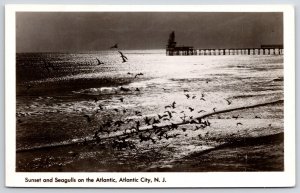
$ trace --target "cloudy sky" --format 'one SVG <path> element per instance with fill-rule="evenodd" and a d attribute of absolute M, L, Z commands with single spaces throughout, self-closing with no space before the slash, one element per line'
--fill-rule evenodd
<path fill-rule="evenodd" d="M 145 13 L 134 12 L 130 13 L 122 12 L 82 13 L 76 12 L 70 13 L 62 12 L 58 13 L 50 12 L 39 13 L 27 12 L 18 12 L 16 15 L 16 28 L 17 52 L 53 52 L 92 51 L 109 49 L 113 44 L 118 43 L 121 49 L 164 49 L 167 43 L 168 37 L 171 31 L 175 31 L 176 39 L 179 45 L 193 46 L 196 48 L 229 48 L 260 47 L 261 44 L 283 44 L 283 13 L 177 13 L 166 13 L 152 12 Z"/>

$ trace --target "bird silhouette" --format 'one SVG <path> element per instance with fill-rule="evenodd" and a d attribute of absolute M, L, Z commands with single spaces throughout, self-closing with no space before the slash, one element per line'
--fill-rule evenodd
<path fill-rule="evenodd" d="M 134 78 L 138 78 L 136 77 L 144 75 L 143 73 L 139 73 L 137 74 L 136 74 Z"/>
<path fill-rule="evenodd" d="M 161 119 L 168 116 L 168 115 L 165 114 L 161 116 L 162 115 L 157 114 L 159 119 Z"/>
<path fill-rule="evenodd" d="M 160 123 L 160 120 L 159 119 L 155 119 L 154 117 L 153 122 L 152 124 L 156 124 Z"/>
<path fill-rule="evenodd" d="M 202 96 L 200 99 L 201 100 L 206 101 Z"/>
<path fill-rule="evenodd" d="M 119 102 L 124 102 L 124 98 L 122 97 L 118 99 L 121 101 Z"/>
<path fill-rule="evenodd" d="M 146 116 L 144 119 L 144 120 L 147 125 L 151 125 L 150 121 L 152 120 Z"/>
<path fill-rule="evenodd" d="M 171 108 L 171 105 L 167 105 L 163 108 L 168 109 L 166 108 Z"/>
<path fill-rule="evenodd" d="M 125 61 L 126 63 L 128 59 L 121 51 L 117 51 L 120 53 L 122 60 L 123 64 Z"/>
<path fill-rule="evenodd" d="M 189 92 L 189 90 L 188 89 L 184 89 L 184 92 Z"/>
<path fill-rule="evenodd" d="M 139 111 L 135 111 L 135 115 L 138 116 L 142 116 L 141 112 Z"/>
<path fill-rule="evenodd" d="M 198 113 L 205 112 L 207 112 L 205 110 L 202 110 L 198 111 Z"/>
<path fill-rule="evenodd" d="M 255 116 L 255 118 L 260 119 L 262 118 L 259 116 Z"/>
<path fill-rule="evenodd" d="M 227 101 L 228 105 L 231 105 L 232 101 L 229 101 L 228 99 L 224 99 Z"/>
<path fill-rule="evenodd" d="M 172 109 L 177 108 L 175 107 L 176 103 L 174 100 L 172 104 L 171 105 L 171 107 L 174 108 Z"/>
<path fill-rule="evenodd" d="M 235 124 L 238 126 L 239 125 L 243 125 L 243 124 L 239 122 Z"/>
<path fill-rule="evenodd" d="M 197 98 L 196 97 L 195 94 L 192 98 L 193 99 Z"/>
<path fill-rule="evenodd" d="M 239 115 L 235 116 L 231 116 L 233 117 L 231 118 L 238 119 Z"/>
<path fill-rule="evenodd" d="M 104 62 L 100 61 L 97 57 L 96 59 L 98 63 L 96 64 L 99 65 L 104 64 Z"/>
<path fill-rule="evenodd" d="M 100 103 L 98 106 L 99 109 L 97 110 L 104 110 L 104 108 Z"/>
<path fill-rule="evenodd" d="M 181 128 L 183 132 L 186 132 L 187 128 Z"/>
<path fill-rule="evenodd" d="M 216 112 L 216 108 L 214 106 L 213 111 Z"/>
<path fill-rule="evenodd" d="M 168 114 L 170 119 L 172 118 L 172 113 L 169 111 L 167 111 L 163 112 Z"/>
<path fill-rule="evenodd" d="M 121 91 L 127 92 L 131 90 L 128 88 L 122 87 L 121 85 L 120 90 Z"/>
<path fill-rule="evenodd" d="M 185 94 L 185 95 L 187 98 L 188 100 L 190 97 L 190 95 L 189 94 Z"/>
<path fill-rule="evenodd" d="M 190 107 L 187 108 L 191 111 L 190 112 L 194 111 L 194 108 Z"/>
<path fill-rule="evenodd" d="M 118 44 L 116 42 L 116 44 L 110 47 L 110 49 L 118 48 Z"/>
<path fill-rule="evenodd" d="M 141 89 L 137 88 L 134 90 L 139 92 L 140 90 Z"/>

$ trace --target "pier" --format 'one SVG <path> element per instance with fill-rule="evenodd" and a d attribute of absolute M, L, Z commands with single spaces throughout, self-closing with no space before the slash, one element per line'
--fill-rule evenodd
<path fill-rule="evenodd" d="M 261 45 L 261 47 L 255 48 L 226 48 L 210 49 L 212 48 L 205 49 L 201 48 L 201 49 L 194 48 L 190 46 L 176 46 L 177 42 L 175 40 L 175 35 L 174 31 L 170 34 L 169 38 L 168 43 L 166 50 L 166 55 L 169 56 L 179 56 L 200 55 L 283 55 L 284 52 L 283 45 Z"/>

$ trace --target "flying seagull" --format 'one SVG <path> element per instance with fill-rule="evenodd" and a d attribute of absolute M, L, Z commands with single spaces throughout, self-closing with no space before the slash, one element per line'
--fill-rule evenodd
<path fill-rule="evenodd" d="M 123 61 L 122 60 L 123 64 L 125 62 L 127 62 L 128 58 L 120 51 L 118 51 L 121 55 L 121 57 Z"/>
<path fill-rule="evenodd" d="M 96 64 L 99 65 L 104 64 L 104 62 L 100 61 L 97 57 L 96 59 L 98 63 Z"/>
<path fill-rule="evenodd" d="M 117 48 L 118 48 L 118 44 L 114 44 L 116 45 L 110 47 L 110 49 Z"/>

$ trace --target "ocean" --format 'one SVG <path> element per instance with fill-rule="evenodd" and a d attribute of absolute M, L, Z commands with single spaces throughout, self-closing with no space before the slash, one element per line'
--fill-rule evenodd
<path fill-rule="evenodd" d="M 129 61 L 123 62 L 117 50 L 77 53 L 17 53 L 16 58 L 16 114 L 17 120 L 16 127 L 17 171 L 205 171 L 283 170 L 283 159 L 263 169 L 258 160 L 255 165 L 243 164 L 234 167 L 208 167 L 204 169 L 193 156 L 240 138 L 251 138 L 283 134 L 283 55 L 237 55 L 215 56 L 166 56 L 165 50 L 121 50 Z M 207 116 L 202 123 L 190 122 L 201 115 L 222 111 L 227 109 L 236 109 L 235 111 L 221 112 Z M 154 126 L 164 126 L 168 129 L 157 131 Z M 283 155 L 282 140 L 280 143 L 278 154 Z M 272 149 L 274 144 L 263 145 L 265 149 Z M 152 127 L 151 131 L 136 131 Z M 220 160 L 220 164 L 227 165 Z M 104 63 L 99 65 L 98 60 Z"/>

